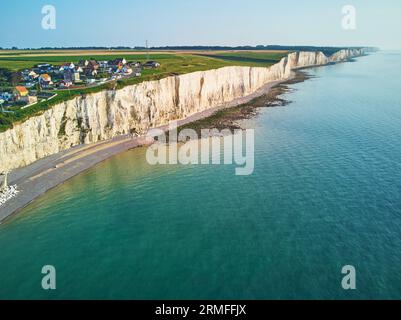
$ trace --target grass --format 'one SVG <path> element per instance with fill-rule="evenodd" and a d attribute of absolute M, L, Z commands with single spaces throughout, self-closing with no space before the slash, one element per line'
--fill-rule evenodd
<path fill-rule="evenodd" d="M 173 75 L 177 75 L 200 71 L 204 71 L 229 66 L 242 66 L 267 67 L 279 61 L 286 53 L 268 52 L 221 52 L 214 54 L 188 54 L 166 53 L 151 53 L 148 59 L 160 61 L 161 65 L 159 69 L 144 70 L 141 77 L 134 77 L 111 82 L 94 87 L 66 90 L 55 90 L 58 96 L 48 101 L 44 101 L 40 102 L 35 105 L 23 110 L 18 110 L 14 113 L 0 114 L 0 132 L 4 131 L 10 128 L 15 124 L 26 120 L 31 117 L 42 113 L 58 103 L 71 99 L 75 97 L 98 92 L 104 90 L 111 90 L 120 89 L 128 85 L 133 85 L 145 81 L 158 80 Z M 0 68 L 4 68 L 16 71 L 32 67 L 35 65 L 43 63 L 49 63 L 57 65 L 66 62 L 72 62 L 76 63 L 80 60 L 90 59 L 103 60 L 109 60 L 121 57 L 123 56 L 127 61 L 139 61 L 143 62 L 147 60 L 147 55 L 142 53 L 128 54 L 117 54 L 98 54 L 91 52 L 91 55 L 48 55 L 24 53 L 20 51 L 13 55 L 5 56 L 0 53 Z"/>
<path fill-rule="evenodd" d="M 248 51 L 250 52 L 227 52 L 211 54 L 207 53 L 208 54 L 202 54 L 202 56 L 214 58 L 239 64 L 243 64 L 251 66 L 257 66 L 262 65 L 266 66 L 274 64 L 287 55 L 287 52 L 254 52 Z"/>
<path fill-rule="evenodd" d="M 5 60 L 1 59 L 0 62 L 0 68 L 4 69 L 8 69 L 12 71 L 16 71 L 32 67 L 34 65 L 32 62 L 28 61 L 21 61 Z"/>

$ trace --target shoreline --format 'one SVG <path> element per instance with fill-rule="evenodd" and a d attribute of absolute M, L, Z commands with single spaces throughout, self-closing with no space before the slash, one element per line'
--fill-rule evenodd
<path fill-rule="evenodd" d="M 311 78 L 313 78 L 301 70 L 296 70 L 290 78 L 275 84 L 265 91 L 248 101 L 235 106 L 219 109 L 211 115 L 192 122 L 186 125 L 180 126 L 178 130 L 187 129 L 194 129 L 200 135 L 202 129 L 215 129 L 220 130 L 227 129 L 232 130 L 245 128 L 241 125 L 241 121 L 250 119 L 256 116 L 261 108 L 285 107 L 292 102 L 281 98 L 280 96 L 290 91 L 289 85 L 306 81 Z"/>
<path fill-rule="evenodd" d="M 62 184 L 68 180 L 84 172 L 98 164 L 120 153 L 125 152 L 131 149 L 152 144 L 154 141 L 147 140 L 145 136 L 134 137 L 126 135 L 88 145 L 80 145 L 72 148 L 39 160 L 27 166 L 16 169 L 9 175 L 9 185 L 17 185 L 19 192 L 18 196 L 0 206 L 0 224 L 2 224 L 48 191 Z M 284 80 L 270 81 L 249 95 L 235 99 L 228 103 L 193 114 L 183 119 L 177 120 L 179 129 L 185 126 L 210 118 L 217 113 L 226 110 L 243 106 L 258 98 L 268 94 L 275 88 L 281 85 L 291 84 L 306 81 L 308 78 L 302 70 L 313 67 L 321 67 L 328 66 L 327 65 L 310 66 L 293 70 L 290 77 Z M 269 98 L 273 100 L 286 90 L 280 92 L 280 90 Z M 169 124 L 155 128 L 168 131 Z M 349 59 L 343 61 L 339 61 L 333 64 L 349 61 Z M 277 105 L 273 104 L 266 107 L 273 107 Z M 250 106 L 251 109 L 256 109 L 257 107 Z M 242 120 L 240 118 L 234 120 Z"/>
<path fill-rule="evenodd" d="M 13 170 L 9 176 L 9 184 L 18 186 L 19 193 L 17 197 L 13 198 L 0 207 L 0 224 L 4 223 L 46 192 L 62 184 L 72 178 L 86 171 L 100 163 L 116 155 L 134 148 L 150 145 L 154 142 L 147 140 L 145 136 L 133 137 L 126 135 L 88 145 L 81 145 L 72 148 L 36 161 L 27 166 Z M 290 83 L 295 79 L 297 72 L 293 72 L 289 79 L 269 82 L 248 96 L 242 97 L 220 106 L 208 109 L 191 115 L 183 119 L 177 120 L 179 128 L 213 116 L 217 112 L 245 105 L 255 99 L 267 94 L 274 88 L 282 84 Z M 157 128 L 165 131 L 169 129 L 167 124 Z"/>

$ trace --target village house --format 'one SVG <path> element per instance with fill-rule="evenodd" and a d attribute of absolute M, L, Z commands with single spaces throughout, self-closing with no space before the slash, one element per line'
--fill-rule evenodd
<path fill-rule="evenodd" d="M 74 83 L 77 82 L 81 82 L 81 73 L 85 72 L 84 71 L 82 67 L 78 65 L 72 70 L 73 75 L 72 73 L 72 80 Z"/>
<path fill-rule="evenodd" d="M 128 65 L 124 65 L 121 70 L 124 75 L 131 75 L 133 72 L 132 68 Z"/>
<path fill-rule="evenodd" d="M 130 64 L 129 64 L 132 70 L 132 73 L 135 75 L 133 76 L 139 77 L 143 74 L 141 74 L 142 70 L 142 66 L 140 62 L 134 62 Z"/>
<path fill-rule="evenodd" d="M 89 60 L 84 69 L 84 72 L 86 76 L 96 76 L 100 67 L 99 63 L 95 60 Z"/>
<path fill-rule="evenodd" d="M 38 101 L 37 96 L 29 94 L 28 95 L 28 96 L 21 98 L 21 101 L 25 102 L 30 105 L 31 104 L 33 104 L 37 102 Z"/>
<path fill-rule="evenodd" d="M 75 68 L 75 67 L 74 63 L 70 62 L 72 63 L 65 63 L 62 65 L 61 66 L 59 69 L 60 72 L 62 73 L 68 70 L 71 70 Z"/>
<path fill-rule="evenodd" d="M 63 81 L 59 84 L 64 87 L 69 87 L 73 84 L 74 72 L 73 70 L 69 69 L 65 70 L 63 76 Z"/>
<path fill-rule="evenodd" d="M 88 77 L 94 77 L 96 76 L 98 72 L 97 69 L 90 68 L 86 68 L 88 69 L 85 69 L 85 75 Z"/>
<path fill-rule="evenodd" d="M 77 65 L 74 70 L 74 72 L 82 73 L 83 72 L 83 68 L 81 66 Z"/>
<path fill-rule="evenodd" d="M 26 88 L 27 87 L 21 86 L 16 86 L 14 92 L 16 99 L 16 100 L 20 100 L 20 99 L 25 97 L 28 96 L 29 92 Z"/>
<path fill-rule="evenodd" d="M 118 64 L 118 65 L 114 67 L 114 72 L 119 73 L 123 73 L 123 66 L 125 66 L 121 63 Z"/>
<path fill-rule="evenodd" d="M 97 69 L 95 70 L 99 69 L 100 65 L 99 64 L 96 60 L 89 60 L 89 62 L 87 66 L 88 67 L 93 69 Z"/>
<path fill-rule="evenodd" d="M 51 76 L 48 74 L 41 74 L 39 77 L 39 83 L 42 88 L 48 88 L 53 84 Z"/>
<path fill-rule="evenodd" d="M 21 72 L 21 75 L 24 81 L 28 83 L 30 82 L 34 82 L 39 76 L 37 73 L 32 70 L 28 70 L 28 69 Z"/>
<path fill-rule="evenodd" d="M 24 102 L 28 104 L 32 104 L 37 102 L 37 97 L 33 95 L 30 95 L 28 90 L 23 86 L 16 86 L 14 91 L 16 99 L 16 101 L 19 101 Z"/>
<path fill-rule="evenodd" d="M 127 75 L 131 75 L 134 71 L 131 67 L 132 66 L 125 66 L 125 72 L 123 72 Z"/>
<path fill-rule="evenodd" d="M 105 69 L 109 67 L 109 62 L 107 61 L 100 61 L 98 62 L 100 67 L 100 68 Z"/>
<path fill-rule="evenodd" d="M 68 88 L 72 85 L 70 84 L 72 83 L 66 82 L 63 80 L 64 81 L 60 81 L 59 84 L 59 88 L 62 89 Z"/>
<path fill-rule="evenodd" d="M 161 66 L 160 63 L 159 63 L 156 61 L 148 61 L 142 66 L 145 68 L 150 68 L 154 69 L 159 67 Z"/>
<path fill-rule="evenodd" d="M 32 70 L 28 73 L 28 76 L 31 81 L 36 79 L 40 76 Z"/>

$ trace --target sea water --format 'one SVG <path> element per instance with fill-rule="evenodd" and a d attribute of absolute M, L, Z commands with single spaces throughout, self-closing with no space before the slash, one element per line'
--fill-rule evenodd
<path fill-rule="evenodd" d="M 292 90 L 283 97 L 293 102 L 285 107 L 261 108 L 258 115 L 245 123 L 246 127 L 255 129 L 255 170 L 251 176 L 235 176 L 234 166 L 184 166 L 180 165 L 150 166 L 146 161 L 146 149 L 136 149 L 114 157 L 50 191 L 0 227 L 0 298 L 57 299 L 303 299 L 401 299 L 401 52 L 379 52 L 352 62 L 307 70 L 313 79 L 291 86 Z M 47 264 L 56 268 L 56 290 L 42 290 L 42 268 Z M 347 265 L 354 266 L 356 271 L 356 290 L 344 290 L 341 284 L 343 277 L 342 268 Z"/>

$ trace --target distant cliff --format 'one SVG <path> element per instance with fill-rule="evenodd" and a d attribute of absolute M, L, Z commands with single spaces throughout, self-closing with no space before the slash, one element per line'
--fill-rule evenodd
<path fill-rule="evenodd" d="M 219 69 L 169 77 L 161 80 L 145 82 L 118 90 L 104 91 L 75 98 L 56 105 L 39 116 L 33 117 L 0 134 L 0 172 L 24 166 L 46 156 L 54 154 L 80 144 L 87 144 L 112 138 L 116 136 L 131 133 L 141 134 L 150 128 L 165 124 L 172 120 L 183 118 L 195 113 L 224 104 L 233 100 L 250 94 L 269 82 L 288 79 L 294 69 L 299 68 L 324 65 L 331 63 L 343 61 L 363 54 L 363 50 L 358 49 L 340 50 L 330 57 L 326 57 L 322 52 L 297 52 L 289 54 L 278 63 L 268 68 L 252 67 L 226 67 Z"/>

